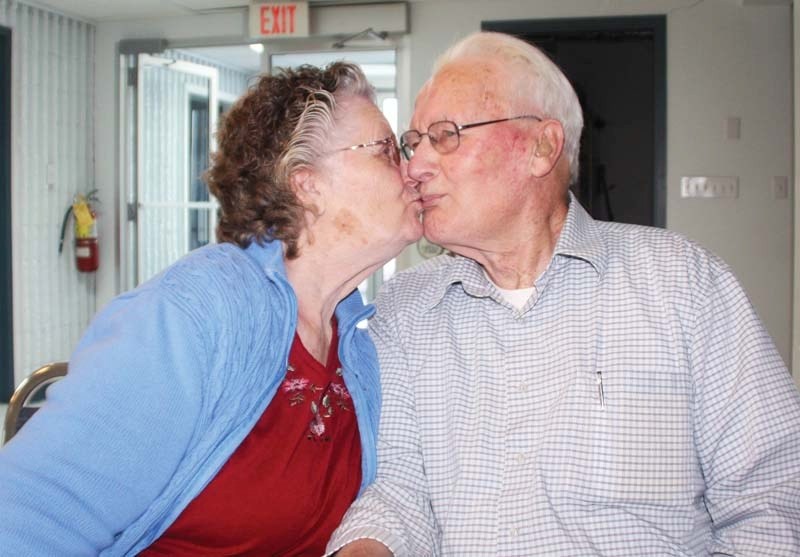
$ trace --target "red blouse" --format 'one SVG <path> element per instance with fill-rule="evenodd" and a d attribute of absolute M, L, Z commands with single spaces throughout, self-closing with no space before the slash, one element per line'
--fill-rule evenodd
<path fill-rule="evenodd" d="M 343 381 L 337 351 L 338 343 L 335 329 L 326 366 L 313 359 L 296 334 L 291 349 L 287 374 L 274 398 L 250 433 L 204 490 L 191 502 L 172 525 L 140 556 L 220 556 L 225 555 L 280 556 L 321 555 L 329 538 L 358 492 L 361 481 L 361 447 L 353 405 Z"/>

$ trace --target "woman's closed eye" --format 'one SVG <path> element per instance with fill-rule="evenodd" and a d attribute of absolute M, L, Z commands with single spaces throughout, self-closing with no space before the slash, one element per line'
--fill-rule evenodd
<path fill-rule="evenodd" d="M 380 153 L 388 162 L 394 166 L 399 165 L 399 152 L 397 146 L 392 142 L 387 142 L 382 145 Z"/>

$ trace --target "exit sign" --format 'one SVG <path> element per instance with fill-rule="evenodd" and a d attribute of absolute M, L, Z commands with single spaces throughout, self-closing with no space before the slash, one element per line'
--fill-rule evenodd
<path fill-rule="evenodd" d="M 285 2 L 281 3 L 271 2 L 269 3 L 255 3 L 250 5 L 249 17 L 250 35 L 253 38 L 308 37 L 309 22 L 308 2 Z"/>

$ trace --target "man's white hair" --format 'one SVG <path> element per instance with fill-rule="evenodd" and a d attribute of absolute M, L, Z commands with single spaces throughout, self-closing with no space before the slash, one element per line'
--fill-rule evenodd
<path fill-rule="evenodd" d="M 434 75 L 447 64 L 466 59 L 478 59 L 501 65 L 510 77 L 510 83 L 505 84 L 510 95 L 509 102 L 513 105 L 533 106 L 538 112 L 537 116 L 559 120 L 564 130 L 565 140 L 564 152 L 569 163 L 570 173 L 570 184 L 576 183 L 579 175 L 579 160 L 580 140 L 583 124 L 583 115 L 579 100 L 572 86 L 564 74 L 541 50 L 526 42 L 510 35 L 493 32 L 475 32 L 452 46 L 434 64 Z"/>

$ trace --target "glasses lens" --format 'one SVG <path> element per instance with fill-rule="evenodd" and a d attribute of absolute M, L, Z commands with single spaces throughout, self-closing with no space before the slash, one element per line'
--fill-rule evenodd
<path fill-rule="evenodd" d="M 456 123 L 449 121 L 441 121 L 431 124 L 427 132 L 432 144 L 438 153 L 445 154 L 450 153 L 456 150 L 459 145 L 459 133 Z"/>
<path fill-rule="evenodd" d="M 400 140 L 400 146 L 406 159 L 409 160 L 413 157 L 415 150 L 421 141 L 422 135 L 416 130 L 408 130 L 401 135 Z"/>

